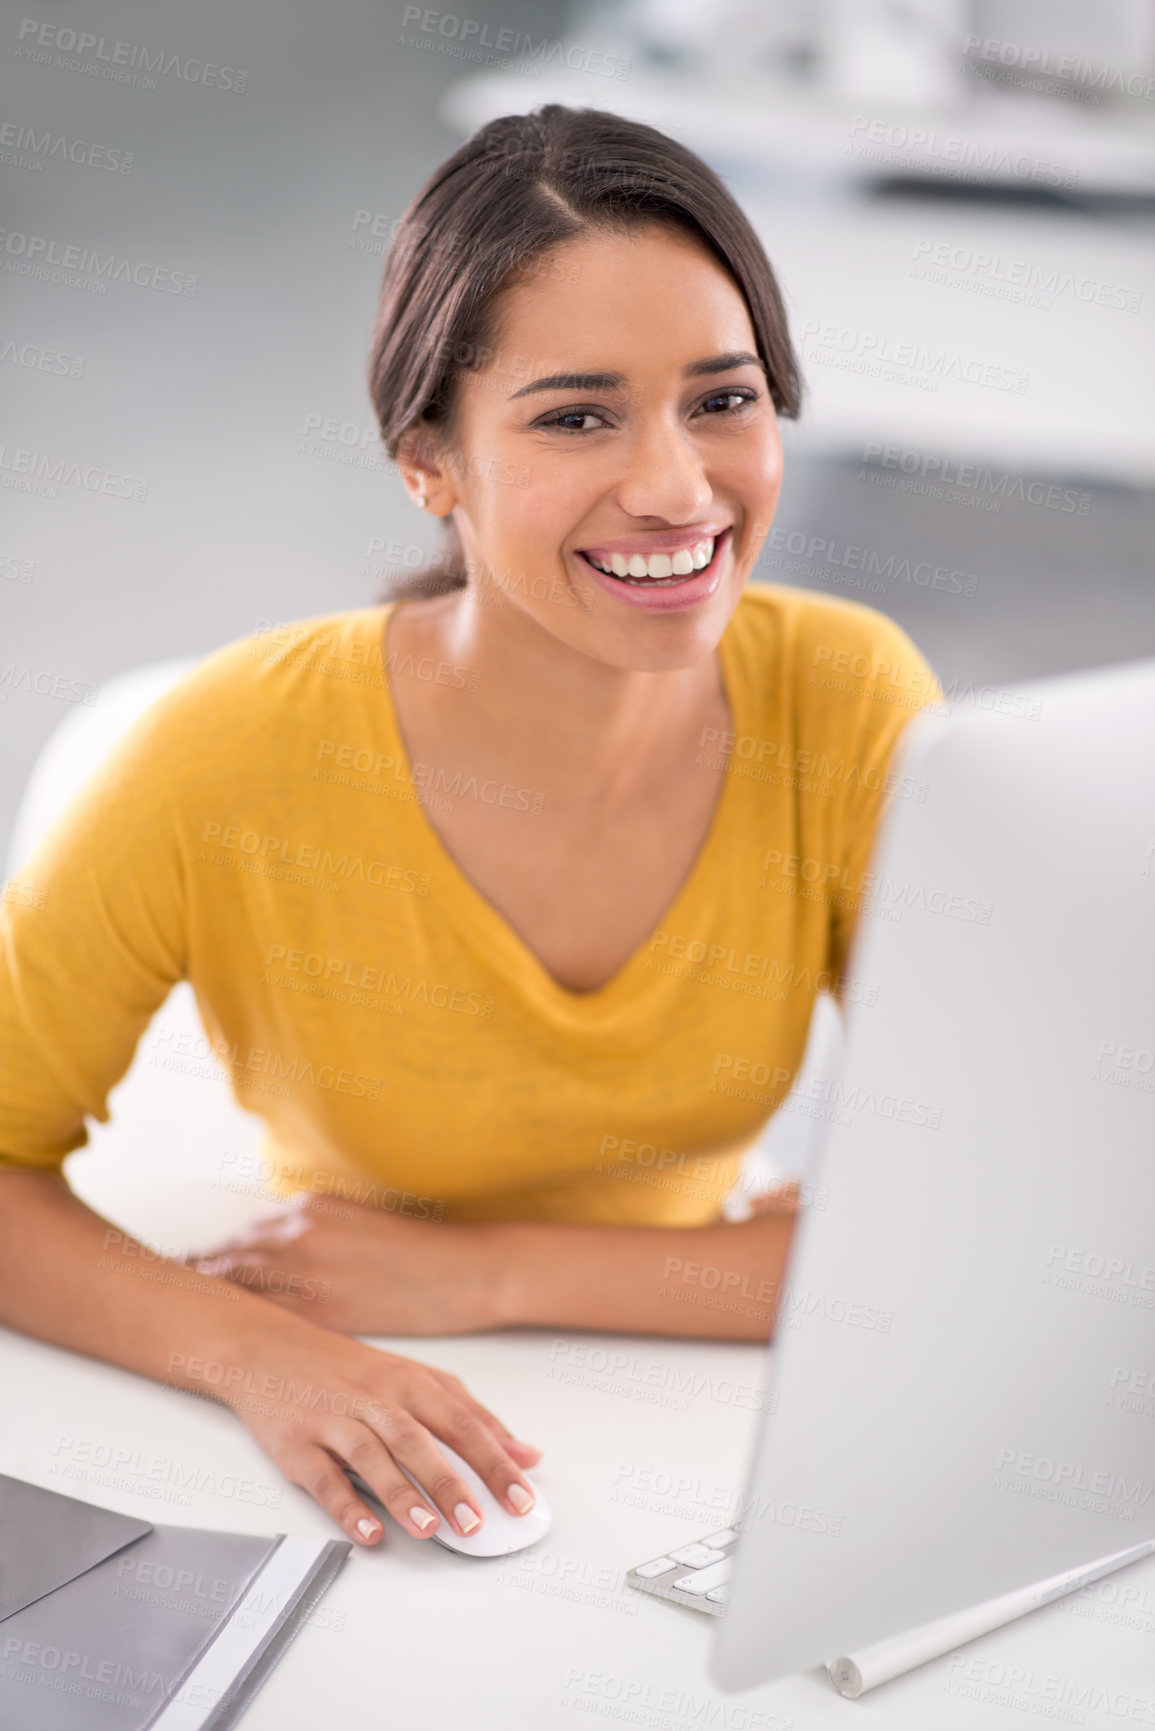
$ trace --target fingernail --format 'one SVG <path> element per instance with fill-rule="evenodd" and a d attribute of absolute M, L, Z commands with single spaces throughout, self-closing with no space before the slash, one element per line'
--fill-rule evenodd
<path fill-rule="evenodd" d="M 374 1536 L 380 1530 L 379 1523 L 369 1517 L 362 1517 L 356 1524 L 356 1530 L 363 1537 L 368 1539 Z"/>
<path fill-rule="evenodd" d="M 427 1509 L 420 1507 L 413 1507 L 409 1512 L 411 1520 L 423 1531 L 435 1521 L 436 1517 Z"/>
<path fill-rule="evenodd" d="M 508 1489 L 508 1496 L 519 1514 L 523 1514 L 533 1506 L 534 1498 L 525 1488 L 518 1483 L 512 1483 Z"/>
<path fill-rule="evenodd" d="M 473 1510 L 466 1503 L 462 1502 L 455 1506 L 454 1513 L 456 1519 L 463 1532 L 467 1535 L 480 1526 L 481 1520 Z"/>

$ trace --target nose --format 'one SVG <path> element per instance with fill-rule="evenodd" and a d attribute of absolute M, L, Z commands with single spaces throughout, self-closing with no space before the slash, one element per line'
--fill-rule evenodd
<path fill-rule="evenodd" d="M 617 502 L 628 515 L 639 518 L 656 517 L 672 525 L 692 521 L 711 501 L 712 489 L 692 440 L 680 427 L 658 416 L 640 428 L 629 448 L 625 472 L 617 488 Z"/>

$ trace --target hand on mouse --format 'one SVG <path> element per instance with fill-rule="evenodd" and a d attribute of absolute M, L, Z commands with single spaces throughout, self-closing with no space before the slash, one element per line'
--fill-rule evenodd
<path fill-rule="evenodd" d="M 401 1527 L 414 1538 L 430 1538 L 442 1520 L 464 1537 L 477 1530 L 485 1515 L 476 1498 L 437 1447 L 441 1437 L 475 1470 L 503 1508 L 515 1516 L 533 1507 L 534 1493 L 522 1470 L 540 1459 L 540 1450 L 519 1440 L 450 1373 L 271 1312 L 258 1337 L 239 1343 L 233 1363 L 205 1361 L 198 1376 L 192 1360 L 182 1368 L 182 1383 L 203 1383 L 204 1390 L 229 1404 L 285 1476 L 313 1496 L 353 1541 L 367 1546 L 379 1542 L 384 1530 L 379 1516 L 358 1496 L 343 1467 L 353 1468 Z M 428 1500 L 417 1493 L 397 1463 L 403 1463 L 428 1491 Z"/>

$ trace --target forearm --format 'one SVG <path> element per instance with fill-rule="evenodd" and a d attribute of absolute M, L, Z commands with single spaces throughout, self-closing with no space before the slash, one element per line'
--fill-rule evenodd
<path fill-rule="evenodd" d="M 261 1343 L 293 1329 L 313 1333 L 313 1325 L 286 1315 L 266 1299 L 157 1255 L 88 1208 L 72 1192 L 63 1177 L 33 1172 L 0 1171 L 0 1323 L 45 1341 L 112 1362 L 171 1385 L 224 1395 L 227 1369 L 245 1363 Z M 190 1372 L 197 1364 L 222 1366 L 221 1375 Z"/>
<path fill-rule="evenodd" d="M 512 1223 L 493 1229 L 494 1253 L 502 1272 L 498 1301 L 501 1322 L 508 1326 L 574 1327 L 600 1331 L 766 1341 L 771 1333 L 789 1246 L 793 1213 L 765 1213 L 740 1224 L 722 1223 L 690 1228 L 643 1228 L 587 1225 Z"/>

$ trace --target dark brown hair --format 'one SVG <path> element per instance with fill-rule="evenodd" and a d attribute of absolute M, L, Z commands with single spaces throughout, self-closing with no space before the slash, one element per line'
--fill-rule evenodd
<path fill-rule="evenodd" d="M 773 403 L 781 416 L 795 417 L 800 408 L 801 382 L 778 284 L 755 230 L 719 177 L 691 151 L 653 128 L 603 111 L 549 104 L 529 114 L 504 116 L 482 127 L 438 169 L 400 219 L 387 256 L 370 358 L 370 393 L 387 453 L 395 459 L 403 435 L 419 421 L 443 428 L 452 418 L 454 382 L 462 371 L 483 369 L 491 359 L 502 290 L 540 266 L 547 251 L 590 228 L 633 230 L 656 222 L 683 230 L 703 242 L 730 274 L 746 301 Z M 422 590 L 459 586 L 465 579 L 460 547 L 451 526 L 446 551 L 426 572 Z"/>

